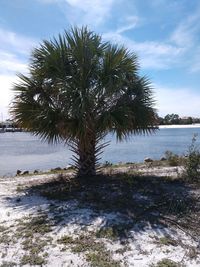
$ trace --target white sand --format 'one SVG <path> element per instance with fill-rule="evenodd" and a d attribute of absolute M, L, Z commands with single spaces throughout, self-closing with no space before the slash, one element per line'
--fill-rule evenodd
<path fill-rule="evenodd" d="M 52 267 L 71 266 L 90 266 L 85 257 L 85 253 L 72 253 L 69 246 L 68 250 L 62 251 L 62 245 L 57 243 L 57 239 L 65 235 L 69 235 L 73 237 L 77 237 L 82 233 L 87 233 L 96 231 L 105 224 L 127 220 L 119 213 L 98 213 L 90 208 L 80 208 L 78 201 L 69 201 L 63 202 L 49 201 L 45 198 L 32 195 L 27 195 L 21 192 L 16 192 L 17 186 L 42 183 L 44 179 L 51 179 L 52 175 L 37 175 L 33 176 L 9 178 L 0 178 L 0 226 L 8 226 L 12 225 L 10 235 L 12 235 L 12 231 L 16 229 L 17 219 L 24 218 L 24 216 L 33 216 L 41 212 L 46 212 L 51 219 L 52 215 L 51 206 L 54 205 L 53 212 L 64 217 L 64 221 L 60 224 L 53 226 L 53 231 L 47 234 L 53 238 L 52 244 L 45 248 L 48 253 L 46 266 Z M 189 254 L 189 246 L 197 247 L 197 243 L 180 230 L 168 229 L 161 226 L 155 226 L 147 225 L 143 230 L 139 224 L 133 224 L 133 227 L 129 235 L 127 245 L 127 251 L 119 253 L 117 249 L 124 249 L 125 245 L 120 243 L 120 241 L 112 241 L 103 237 L 101 240 L 112 254 L 113 259 L 121 261 L 121 266 L 146 267 L 153 263 L 155 263 L 164 258 L 167 258 L 183 264 L 187 267 L 196 267 L 200 266 L 200 256 L 198 255 L 196 259 L 190 259 Z M 0 264 L 6 261 L 10 261 L 19 264 L 21 258 L 26 252 L 22 250 L 22 241 L 24 240 L 19 239 L 16 244 L 6 244 L 0 243 Z M 159 238 L 167 235 L 180 242 L 177 246 L 167 245 L 169 246 L 162 245 L 157 241 Z M 21 201 L 16 203 L 16 197 L 20 197 Z"/>
<path fill-rule="evenodd" d="M 168 129 L 173 128 L 200 128 L 200 124 L 192 124 L 188 125 L 159 125 L 159 128 L 162 129 L 167 129 L 170 128 Z"/>

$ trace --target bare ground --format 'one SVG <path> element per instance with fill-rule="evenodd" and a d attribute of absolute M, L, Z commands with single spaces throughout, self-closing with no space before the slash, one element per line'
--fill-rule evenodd
<path fill-rule="evenodd" d="M 138 267 L 155 266 L 161 267 L 186 266 L 200 266 L 200 188 L 194 184 L 184 183 L 180 177 L 181 170 L 177 167 L 141 166 L 137 168 L 131 165 L 106 168 L 103 173 L 95 178 L 90 178 L 86 181 L 79 181 L 73 178 L 73 174 L 48 174 L 7 178 L 0 178 L 0 266 L 97 266 L 101 267 L 110 266 L 134 266 Z"/>

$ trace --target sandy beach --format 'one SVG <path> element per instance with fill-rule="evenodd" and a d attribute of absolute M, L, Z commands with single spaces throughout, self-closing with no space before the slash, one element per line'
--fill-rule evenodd
<path fill-rule="evenodd" d="M 52 267 L 69 266 L 131 266 L 142 267 L 151 266 L 164 259 L 170 260 L 188 267 L 195 267 L 200 266 L 199 243 L 199 237 L 172 225 L 168 226 L 162 223 L 146 221 L 144 216 L 138 221 L 135 216 L 130 213 L 124 213 L 122 208 L 118 210 L 112 209 L 98 208 L 92 205 L 93 198 L 92 191 L 83 190 L 81 194 L 86 194 L 89 201 L 86 205 L 78 197 L 70 198 L 66 200 L 49 198 L 51 184 L 56 182 L 58 174 L 44 174 L 42 175 L 17 176 L 13 178 L 0 178 L 0 229 L 1 233 L 0 246 L 0 266 L 48 266 Z M 180 170 L 170 167 L 163 169 L 154 167 L 146 169 L 146 173 L 159 177 L 163 175 L 170 177 L 175 177 Z M 144 190 L 139 189 L 132 194 L 132 201 L 133 205 L 141 205 L 145 203 L 153 203 L 153 199 L 150 195 L 146 194 Z M 199 191 L 191 188 L 191 194 L 199 194 Z M 114 190 L 111 194 L 115 195 L 118 192 Z M 152 216 L 157 216 L 154 211 L 152 211 Z M 124 172 L 123 167 L 117 171 Z M 38 188 L 43 188 L 43 191 L 38 190 Z M 116 202 L 114 206 L 120 204 Z M 97 205 L 101 204 L 98 200 Z M 31 190 L 36 187 L 37 190 Z M 68 177 L 72 174 L 68 173 Z"/>
<path fill-rule="evenodd" d="M 200 128 L 200 124 L 192 124 L 188 125 L 159 125 L 160 130 L 161 129 L 165 129 L 170 128 L 168 129 L 175 128 Z"/>

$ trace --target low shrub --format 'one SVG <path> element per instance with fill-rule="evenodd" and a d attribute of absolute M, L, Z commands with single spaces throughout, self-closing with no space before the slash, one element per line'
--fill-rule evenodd
<path fill-rule="evenodd" d="M 156 263 L 158 264 L 153 264 L 149 266 L 153 267 L 182 267 L 183 265 L 177 263 L 171 260 L 166 258 L 167 259 L 163 259 L 160 261 Z"/>
<path fill-rule="evenodd" d="M 176 154 L 170 151 L 166 151 L 165 154 L 166 159 L 167 159 L 170 166 L 178 166 L 180 163 L 180 157 Z"/>
<path fill-rule="evenodd" d="M 105 161 L 104 165 L 103 163 L 103 167 L 110 167 L 114 165 L 110 162 L 108 161 Z"/>
<path fill-rule="evenodd" d="M 199 182 L 200 180 L 200 150 L 196 143 L 197 139 L 197 134 L 195 134 L 192 139 L 191 145 L 189 146 L 188 151 L 187 159 L 184 165 L 184 176 L 186 180 L 193 182 Z"/>

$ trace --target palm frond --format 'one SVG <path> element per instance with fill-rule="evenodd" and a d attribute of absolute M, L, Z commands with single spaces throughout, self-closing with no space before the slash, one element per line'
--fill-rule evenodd
<path fill-rule="evenodd" d="M 16 122 L 26 129 L 31 131 L 42 138 L 51 142 L 56 142 L 61 139 L 70 144 L 73 150 L 79 156 L 75 158 L 77 167 L 87 173 L 90 164 L 94 165 L 98 158 L 104 146 L 101 142 L 102 137 L 110 131 L 115 132 L 119 141 L 131 134 L 141 134 L 150 133 L 156 130 L 157 116 L 154 106 L 154 99 L 151 84 L 147 77 L 139 77 L 138 57 L 123 46 L 113 45 L 107 42 L 103 42 L 101 37 L 88 29 L 86 26 L 80 29 L 74 28 L 55 38 L 49 41 L 44 40 L 32 53 L 29 68 L 29 75 L 19 75 L 20 82 L 16 83 L 13 89 L 15 94 L 11 111 Z"/>

